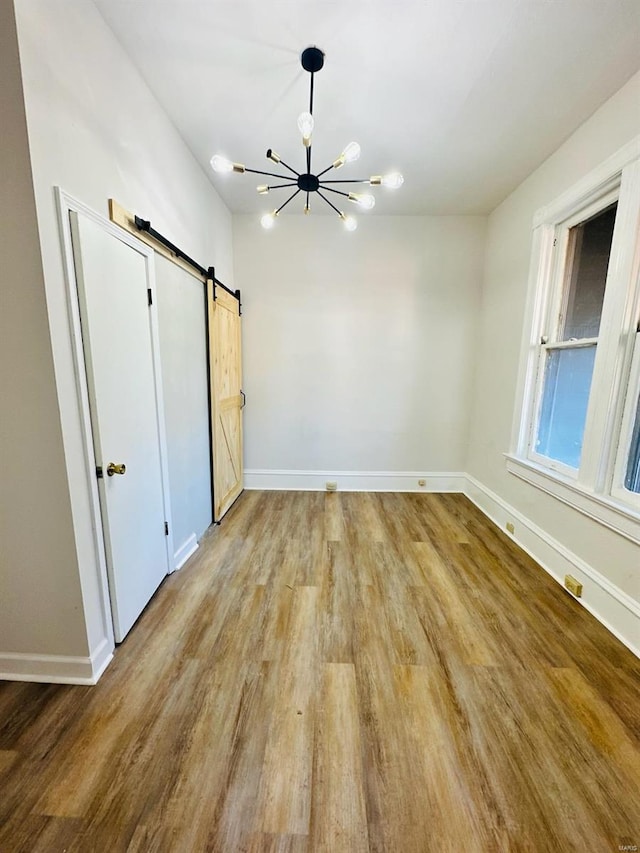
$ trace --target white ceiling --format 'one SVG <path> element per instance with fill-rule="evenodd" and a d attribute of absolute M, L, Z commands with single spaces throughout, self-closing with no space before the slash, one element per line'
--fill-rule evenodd
<path fill-rule="evenodd" d="M 269 146 L 301 172 L 305 158 L 296 125 L 297 117 L 308 105 L 309 75 L 300 68 L 299 53 L 313 43 L 326 51 L 325 68 L 315 76 L 313 172 L 328 166 L 352 138 L 363 146 L 360 161 L 345 166 L 336 177 L 365 177 L 398 168 L 406 180 L 398 192 L 380 188 L 375 212 L 382 214 L 488 213 L 640 67 L 640 0 L 230 0 L 93 0 L 232 212 L 258 212 L 269 206 L 254 190 L 260 179 L 252 175 L 213 175 L 208 162 L 216 151 L 256 169 L 279 171 L 264 155 Z"/>

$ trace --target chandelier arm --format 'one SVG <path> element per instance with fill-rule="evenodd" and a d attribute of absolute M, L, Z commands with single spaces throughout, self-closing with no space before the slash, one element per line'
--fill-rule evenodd
<path fill-rule="evenodd" d="M 302 190 L 298 189 L 274 212 L 274 215 L 277 215 L 289 202 L 293 200 L 297 194 Z"/>
<path fill-rule="evenodd" d="M 317 194 L 341 217 L 342 217 L 342 212 L 328 199 L 323 194 L 320 190 L 316 190 Z"/>
<path fill-rule="evenodd" d="M 339 190 L 334 189 L 328 186 L 322 185 L 322 187 L 325 191 L 329 191 L 333 193 L 341 195 L 345 197 L 349 198 L 349 194 Z"/>
<path fill-rule="evenodd" d="M 307 191 L 306 194 L 306 207 L 308 211 L 309 209 L 309 191 Z"/>
<path fill-rule="evenodd" d="M 322 181 L 321 184 L 323 185 L 329 184 L 344 183 L 370 183 L 370 179 L 340 179 L 336 180 Z"/>
<path fill-rule="evenodd" d="M 287 175 L 278 174 L 264 171 L 247 168 L 245 166 L 245 172 L 261 175 L 270 176 L 278 178 L 284 180 L 289 180 L 289 176 Z"/>
<path fill-rule="evenodd" d="M 311 144 L 306 150 L 307 175 L 311 173 Z"/>
<path fill-rule="evenodd" d="M 295 170 L 282 160 L 280 158 L 279 164 L 286 168 L 293 173 L 298 177 L 300 176 L 300 173 Z"/>
<path fill-rule="evenodd" d="M 316 177 L 319 178 L 324 174 L 328 172 L 335 167 L 334 166 L 332 163 L 331 165 L 327 167 L 327 168 L 320 172 L 318 174 Z"/>
<path fill-rule="evenodd" d="M 289 182 L 289 183 L 274 185 L 268 185 L 268 190 L 297 186 L 297 182 Z"/>

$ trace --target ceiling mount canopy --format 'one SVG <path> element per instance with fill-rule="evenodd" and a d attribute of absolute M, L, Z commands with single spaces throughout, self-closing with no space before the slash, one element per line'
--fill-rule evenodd
<path fill-rule="evenodd" d="M 318 48 L 314 46 L 310 46 L 303 51 L 301 55 L 301 64 L 304 70 L 310 73 L 316 73 L 321 70 L 324 64 L 324 53 Z"/>
<path fill-rule="evenodd" d="M 276 189 L 293 188 L 293 193 L 277 208 L 262 216 L 261 223 L 264 228 L 271 228 L 280 212 L 301 192 L 305 195 L 304 214 L 310 214 L 310 195 L 315 192 L 331 208 L 337 213 L 347 230 L 352 231 L 357 227 L 357 220 L 339 209 L 324 193 L 330 193 L 345 198 L 365 210 L 369 210 L 375 206 L 375 197 L 371 194 L 344 191 L 329 185 L 336 184 L 367 184 L 371 186 L 385 186 L 392 189 L 400 188 L 404 180 L 401 174 L 374 175 L 367 179 L 346 179 L 337 180 L 323 179 L 324 175 L 358 159 L 361 147 L 355 142 L 350 142 L 333 162 L 317 174 L 312 172 L 312 136 L 314 128 L 313 110 L 314 92 L 314 75 L 323 68 L 325 55 L 318 47 L 311 46 L 303 50 L 300 58 L 302 67 L 310 76 L 309 110 L 300 114 L 297 124 L 306 154 L 306 171 L 301 173 L 283 161 L 273 149 L 269 148 L 266 153 L 267 158 L 292 174 L 280 174 L 247 168 L 244 164 L 235 163 L 218 154 L 214 155 L 210 162 L 213 170 L 219 173 L 237 172 L 242 173 L 246 172 L 280 179 L 284 183 L 259 185 L 256 190 L 263 196 Z"/>

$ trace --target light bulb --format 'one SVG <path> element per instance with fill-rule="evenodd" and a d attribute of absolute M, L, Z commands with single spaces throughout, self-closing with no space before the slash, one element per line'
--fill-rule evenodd
<path fill-rule="evenodd" d="M 347 162 L 353 162 L 359 158 L 361 149 L 358 143 L 354 142 L 350 142 L 339 156 L 333 163 L 333 168 L 338 169 L 342 167 Z"/>
<path fill-rule="evenodd" d="M 262 216 L 260 221 L 263 228 L 267 229 L 271 229 L 275 223 L 276 211 L 272 211 L 274 212 L 267 213 Z"/>
<path fill-rule="evenodd" d="M 360 146 L 357 142 L 350 142 L 343 151 L 343 155 L 346 162 L 352 162 L 358 159 L 360 156 L 361 151 Z"/>
<path fill-rule="evenodd" d="M 381 181 L 382 185 L 392 189 L 397 189 L 401 187 L 404 182 L 403 174 L 396 172 L 383 176 Z"/>
<path fill-rule="evenodd" d="M 312 114 L 309 112 L 304 112 L 300 114 L 297 122 L 298 128 L 302 136 L 305 147 L 309 147 L 314 126 L 314 120 Z"/>
<path fill-rule="evenodd" d="M 258 194 L 268 194 L 269 190 L 269 186 L 267 185 L 260 185 L 256 187 Z"/>
<path fill-rule="evenodd" d="M 347 231 L 355 231 L 357 228 L 357 221 L 355 217 L 351 216 L 346 216 L 343 221 L 344 221 L 344 226 Z"/>
<path fill-rule="evenodd" d="M 349 200 L 355 203 L 364 210 L 371 210 L 375 205 L 375 196 L 368 194 L 348 193 Z"/>
<path fill-rule="evenodd" d="M 210 163 L 211 166 L 214 171 L 220 173 L 228 173 L 233 171 L 233 163 L 222 155 L 216 154 L 211 158 Z"/>
<path fill-rule="evenodd" d="M 235 163 L 220 155 L 214 155 L 211 159 L 210 163 L 214 171 L 221 173 L 227 173 L 232 172 L 245 173 L 245 166 L 239 163 Z"/>

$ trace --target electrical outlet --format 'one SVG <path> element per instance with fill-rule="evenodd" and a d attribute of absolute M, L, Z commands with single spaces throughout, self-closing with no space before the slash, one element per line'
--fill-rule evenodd
<path fill-rule="evenodd" d="M 513 523 L 511 522 L 507 522 L 506 525 L 506 529 L 509 533 L 513 535 L 515 531 L 515 528 Z"/>
<path fill-rule="evenodd" d="M 567 590 L 571 592 L 575 597 L 581 597 L 583 587 L 581 583 L 571 575 L 566 575 L 564 580 L 564 584 Z"/>
<path fill-rule="evenodd" d="M 426 485 L 426 479 L 422 479 L 422 478 L 418 480 L 418 486 L 421 487 L 425 487 Z"/>
<path fill-rule="evenodd" d="M 326 481 L 326 490 L 329 491 L 336 491 L 337 489 L 337 482 L 335 481 Z"/>

